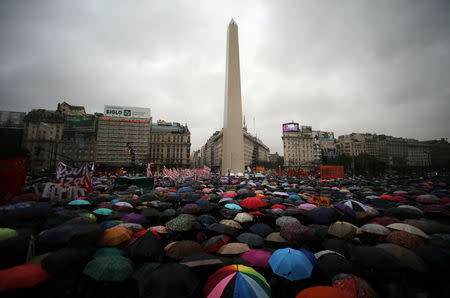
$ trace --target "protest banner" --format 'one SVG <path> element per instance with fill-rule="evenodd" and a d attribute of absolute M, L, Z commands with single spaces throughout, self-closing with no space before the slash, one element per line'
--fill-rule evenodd
<path fill-rule="evenodd" d="M 71 167 L 61 162 L 60 161 L 56 169 L 56 177 L 54 182 L 62 188 L 67 189 L 67 188 L 76 187 L 83 190 L 89 194 L 92 190 L 92 185 L 91 180 L 93 168 L 93 165 L 85 165 L 81 167 L 77 168 Z"/>
<path fill-rule="evenodd" d="M 330 198 L 324 197 L 314 196 L 312 197 L 313 201 L 313 205 L 314 204 L 317 206 L 329 206 L 330 204 Z"/>
<path fill-rule="evenodd" d="M 25 181 L 27 173 L 29 157 L 23 157 L 21 158 L 17 158 L 5 160 L 0 160 L 0 196 L 2 197 L 8 194 L 13 195 L 17 195 L 21 190 Z"/>

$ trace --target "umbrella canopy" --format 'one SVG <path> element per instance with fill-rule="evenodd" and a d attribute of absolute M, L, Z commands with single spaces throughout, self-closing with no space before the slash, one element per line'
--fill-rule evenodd
<path fill-rule="evenodd" d="M 403 221 L 403 223 L 408 224 L 420 229 L 421 230 L 425 233 L 429 234 L 442 233 L 446 233 L 450 232 L 450 228 L 446 225 L 444 225 L 436 221 L 425 219 L 423 218 L 418 220 L 414 219 L 408 219 Z"/>
<path fill-rule="evenodd" d="M 297 280 L 305 279 L 310 277 L 313 269 L 313 265 L 308 257 L 305 253 L 295 249 L 289 248 L 284 248 L 275 251 L 269 260 L 269 263 L 274 273 L 287 279 L 292 281 Z"/>
<path fill-rule="evenodd" d="M 269 263 L 268 262 L 270 258 L 273 255 L 270 252 L 258 249 L 252 249 L 242 254 L 240 257 L 250 265 L 256 267 L 269 267 Z"/>
<path fill-rule="evenodd" d="M 361 225 L 360 230 L 367 233 L 379 235 L 383 236 L 387 236 L 391 231 L 385 227 L 381 225 L 377 224 L 366 224 L 362 226 Z"/>
<path fill-rule="evenodd" d="M 127 252 L 125 250 L 114 247 L 101 247 L 103 248 L 98 248 L 95 252 L 93 256 L 93 258 L 101 257 L 106 256 L 117 255 L 126 257 L 127 256 Z"/>
<path fill-rule="evenodd" d="M 306 227 L 298 223 L 288 223 L 290 224 L 286 224 L 281 227 L 280 235 L 284 238 L 289 241 L 299 241 L 306 240 L 310 239 L 313 235 L 313 231 Z"/>
<path fill-rule="evenodd" d="M 190 271 L 188 266 L 176 263 L 160 264 L 160 265 L 153 263 L 148 263 L 138 269 L 135 275 L 138 281 L 139 295 L 141 297 L 152 297 L 156 298 L 175 297 L 190 297 L 194 293 L 200 282 L 197 276 Z"/>
<path fill-rule="evenodd" d="M 282 216 L 276 219 L 276 225 L 280 226 L 281 227 L 285 225 L 286 224 L 290 224 L 295 223 L 300 224 L 299 220 L 297 218 L 289 216 Z"/>
<path fill-rule="evenodd" d="M 296 298 L 320 298 L 324 297 L 343 298 L 348 298 L 355 297 L 349 295 L 344 291 L 338 288 L 326 286 L 314 286 L 301 291 L 296 295 Z"/>
<path fill-rule="evenodd" d="M 229 236 L 233 236 L 233 237 L 238 235 L 239 231 L 238 229 L 231 227 L 230 226 L 218 223 L 215 223 L 207 227 L 207 230 L 213 231 L 220 234 L 224 234 Z"/>
<path fill-rule="evenodd" d="M 288 241 L 284 238 L 281 236 L 280 232 L 274 232 L 270 234 L 265 238 L 265 241 L 277 243 L 287 243 Z"/>
<path fill-rule="evenodd" d="M 182 259 L 179 263 L 187 266 L 190 268 L 201 268 L 213 266 L 223 266 L 223 261 L 218 257 L 208 253 L 200 252 L 202 253 L 197 253 L 189 256 Z"/>
<path fill-rule="evenodd" d="M 329 279 L 333 278 L 336 274 L 343 273 L 354 273 L 355 269 L 351 261 L 350 261 L 341 255 L 336 253 L 326 253 L 317 258 L 318 265 L 318 269 L 321 274 Z"/>
<path fill-rule="evenodd" d="M 322 242 L 322 246 L 326 249 L 334 251 L 339 253 L 343 255 L 348 258 L 349 258 L 353 249 L 353 245 L 350 243 L 342 239 L 328 239 Z"/>
<path fill-rule="evenodd" d="M 337 221 L 330 225 L 330 226 L 328 230 L 328 234 L 335 236 L 339 238 L 348 239 L 353 239 L 359 231 L 359 228 L 347 222 Z"/>
<path fill-rule="evenodd" d="M 233 243 L 229 243 L 222 246 L 221 246 L 217 252 L 218 254 L 223 255 L 238 255 L 246 252 L 250 250 L 250 248 L 246 243 L 242 243 L 234 242 Z"/>
<path fill-rule="evenodd" d="M 33 287 L 34 286 L 49 279 L 50 276 L 47 271 L 42 268 L 41 266 L 33 264 L 27 264 L 25 265 L 21 265 L 6 269 L 0 270 L 0 292 L 21 288 Z"/>
<path fill-rule="evenodd" d="M 341 273 L 333 277 L 332 281 L 333 287 L 341 290 L 345 292 L 352 297 L 365 298 L 378 297 L 377 293 L 373 289 L 365 280 L 357 276 L 352 274 Z"/>
<path fill-rule="evenodd" d="M 243 212 L 236 214 L 234 220 L 239 222 L 242 223 L 249 222 L 253 221 L 253 216 L 251 214 Z"/>
<path fill-rule="evenodd" d="M 313 223 L 322 224 L 330 224 L 335 221 L 339 219 L 340 215 L 338 211 L 333 208 L 329 207 L 320 207 L 306 211 L 307 216 L 308 216 Z"/>
<path fill-rule="evenodd" d="M 271 297 L 271 290 L 269 285 L 263 276 L 250 267 L 242 265 L 231 265 L 220 269 L 208 278 L 204 288 L 204 293 L 206 298 L 221 297 Z"/>
<path fill-rule="evenodd" d="M 380 270 L 392 271 L 399 270 L 400 265 L 398 264 L 397 259 L 390 254 L 384 250 L 378 247 L 366 246 L 355 246 L 352 251 L 352 260 L 367 268 L 372 268 Z"/>
<path fill-rule="evenodd" d="M 112 214 L 114 212 L 111 209 L 107 208 L 98 208 L 93 211 L 94 214 L 108 216 Z"/>
<path fill-rule="evenodd" d="M 151 259 L 149 260 L 155 259 L 164 254 L 163 249 L 160 241 L 152 232 L 147 230 L 143 235 L 138 238 L 128 246 L 127 251 L 129 255 L 132 259 Z"/>
<path fill-rule="evenodd" d="M 176 260 L 180 260 L 191 255 L 202 252 L 202 248 L 200 244 L 197 242 L 190 240 L 185 240 L 181 241 L 177 241 L 169 243 L 164 249 L 165 252 L 168 257 Z"/>
<path fill-rule="evenodd" d="M 424 243 L 423 239 L 418 236 L 415 235 L 404 231 L 392 231 L 386 238 L 386 240 L 397 245 L 410 249 L 416 248 L 420 246 L 424 245 Z"/>
<path fill-rule="evenodd" d="M 271 233 L 273 232 L 273 230 L 268 224 L 262 223 L 256 223 L 258 224 L 254 224 L 250 227 L 250 231 L 257 234 L 262 237 L 266 237 L 267 236 Z"/>
<path fill-rule="evenodd" d="M 89 201 L 80 199 L 78 200 L 74 200 L 69 202 L 68 205 L 75 206 L 84 206 L 91 205 L 91 203 Z"/>
<path fill-rule="evenodd" d="M 133 262 L 129 259 L 125 257 L 116 255 L 112 255 L 110 256 L 105 256 L 96 258 L 90 261 L 86 266 L 83 271 L 84 274 L 90 277 L 95 280 L 100 281 L 123 281 L 129 278 L 133 274 L 134 270 L 134 266 Z"/>
<path fill-rule="evenodd" d="M 234 220 L 226 219 L 219 221 L 219 224 L 225 225 L 233 228 L 236 229 L 242 230 L 243 228 L 240 223 Z"/>
<path fill-rule="evenodd" d="M 46 257 L 42 261 L 42 267 L 48 271 L 53 277 L 58 279 L 61 278 L 74 277 L 78 272 L 82 270 L 82 266 L 85 260 L 89 257 L 91 253 L 91 249 L 87 249 L 73 248 L 67 247 L 55 251 L 51 253 Z"/>
<path fill-rule="evenodd" d="M 5 240 L 11 238 L 18 236 L 18 235 L 17 231 L 9 228 L 0 228 L 0 242 Z"/>
<path fill-rule="evenodd" d="M 189 218 L 180 216 L 177 217 L 167 222 L 165 225 L 166 228 L 172 231 L 178 232 L 181 231 L 188 231 L 192 229 L 192 222 Z"/>
<path fill-rule="evenodd" d="M 196 214 L 201 212 L 201 207 L 197 204 L 194 203 L 190 203 L 185 205 L 181 208 L 181 212 L 187 214 Z"/>
<path fill-rule="evenodd" d="M 419 257 L 411 250 L 398 245 L 388 243 L 377 244 L 376 246 L 386 251 L 392 255 L 397 259 L 398 263 L 404 267 L 420 272 L 427 272 L 428 269 L 424 261 Z"/>
<path fill-rule="evenodd" d="M 225 235 L 218 235 L 209 239 L 204 243 L 202 247 L 204 252 L 208 253 L 216 251 L 222 246 L 226 244 L 230 239 L 231 238 Z"/>
<path fill-rule="evenodd" d="M 436 272 L 443 272 L 447 273 L 450 272 L 450 252 L 446 249 L 430 246 L 422 246 L 415 249 L 414 250 L 415 253 L 426 262 L 429 267 L 431 272 L 435 271 Z"/>
<path fill-rule="evenodd" d="M 129 240 L 132 236 L 133 232 L 126 228 L 122 227 L 111 227 L 113 228 L 106 229 L 101 239 L 96 243 L 100 246 L 116 246 Z"/>
<path fill-rule="evenodd" d="M 414 226 L 402 223 L 395 223 L 387 226 L 387 228 L 393 229 L 395 230 L 404 231 L 421 237 L 426 239 L 430 239 L 430 237 L 421 230 L 418 228 L 414 227 Z"/>
<path fill-rule="evenodd" d="M 245 199 L 240 203 L 241 208 L 242 207 L 244 207 L 248 209 L 254 209 L 261 208 L 267 206 L 267 204 L 263 199 L 256 197 L 249 197 Z"/>
<path fill-rule="evenodd" d="M 368 223 L 375 223 L 380 225 L 385 226 L 395 223 L 399 223 L 401 221 L 396 218 L 390 217 L 376 217 L 369 221 L 371 222 Z"/>
<path fill-rule="evenodd" d="M 240 242 L 248 244 L 251 247 L 260 247 L 264 246 L 264 239 L 260 236 L 257 234 L 245 232 L 236 237 L 236 240 Z"/>

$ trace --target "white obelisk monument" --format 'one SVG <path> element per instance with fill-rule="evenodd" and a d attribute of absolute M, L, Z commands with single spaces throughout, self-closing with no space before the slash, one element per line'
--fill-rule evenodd
<path fill-rule="evenodd" d="M 227 175 L 228 171 L 235 173 L 244 173 L 244 146 L 243 137 L 242 114 L 241 86 L 240 79 L 239 45 L 238 38 L 238 28 L 233 18 L 228 26 L 227 37 L 226 64 L 225 83 L 224 114 L 223 136 L 222 153 L 222 175 Z"/>

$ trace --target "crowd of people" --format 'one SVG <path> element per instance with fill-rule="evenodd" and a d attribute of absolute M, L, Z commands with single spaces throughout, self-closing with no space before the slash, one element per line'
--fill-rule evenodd
<path fill-rule="evenodd" d="M 269 176 L 258 178 L 232 177 L 225 179 L 196 180 L 191 178 L 181 184 L 162 177 L 155 177 L 154 186 L 149 188 L 118 183 L 116 178 L 98 173 L 92 179 L 94 191 L 76 199 L 48 200 L 35 193 L 24 193 L 4 201 L 0 207 L 0 291 L 2 297 L 267 297 L 450 297 L 450 284 L 446 275 L 450 272 L 450 199 L 447 182 L 437 177 L 426 181 L 418 177 L 391 176 L 332 179 Z M 42 190 L 44 181 L 34 180 L 34 190 Z"/>

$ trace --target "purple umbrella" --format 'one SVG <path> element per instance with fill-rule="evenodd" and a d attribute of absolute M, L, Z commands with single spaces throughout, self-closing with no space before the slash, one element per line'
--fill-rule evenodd
<path fill-rule="evenodd" d="M 127 215 L 123 216 L 121 220 L 125 222 L 132 223 L 140 224 L 144 224 L 147 220 L 143 215 L 135 213 L 131 213 L 129 214 L 125 214 Z"/>
<path fill-rule="evenodd" d="M 201 207 L 198 205 L 194 203 L 190 203 L 185 205 L 184 205 L 181 210 L 181 213 L 189 214 L 193 214 L 198 213 L 201 211 Z"/>
<path fill-rule="evenodd" d="M 270 266 L 268 262 L 270 258 L 272 255 L 270 252 L 262 250 L 256 249 L 252 249 L 242 254 L 240 257 L 252 266 L 259 267 L 268 267 Z"/>
<path fill-rule="evenodd" d="M 350 207 L 344 204 L 345 203 L 340 203 L 333 206 L 334 208 L 342 213 L 346 216 L 352 218 L 356 218 L 356 214 L 354 210 Z"/>
<path fill-rule="evenodd" d="M 289 241 L 297 241 L 310 239 L 313 235 L 313 231 L 312 231 L 308 228 L 298 223 L 290 223 L 282 226 L 280 233 L 280 235 L 284 238 Z"/>

